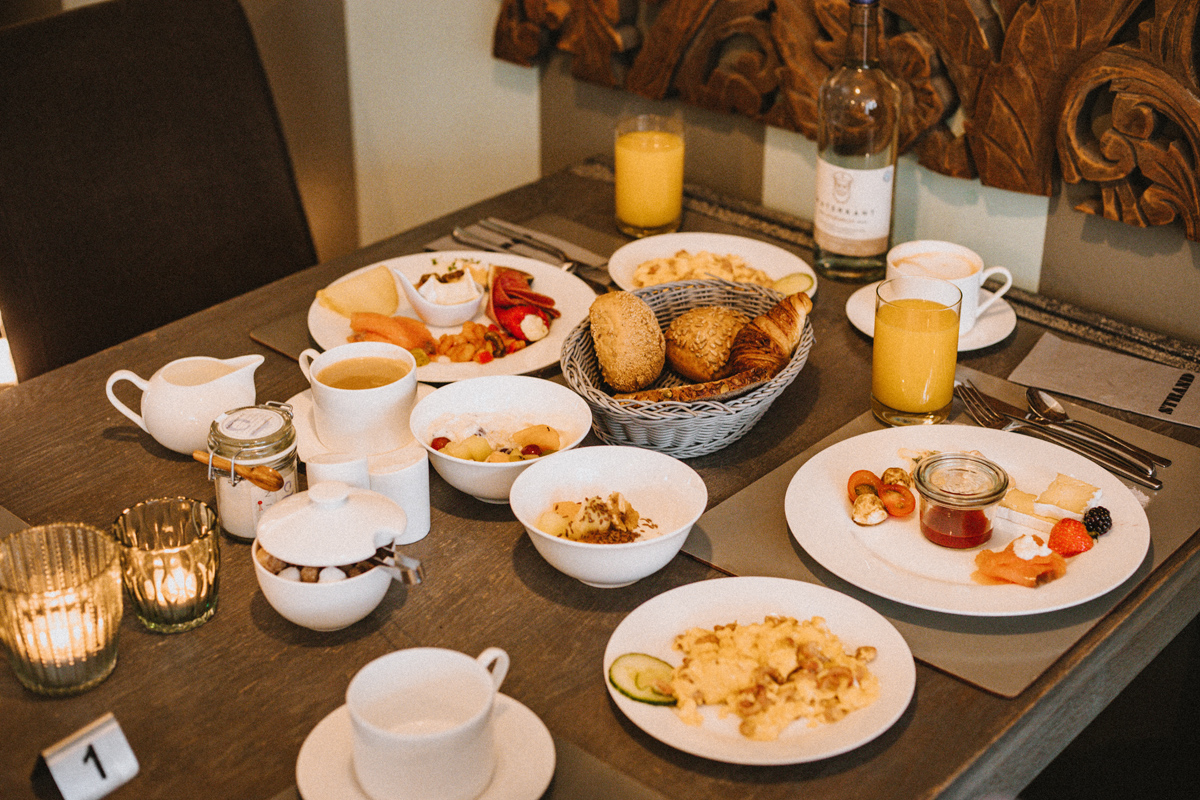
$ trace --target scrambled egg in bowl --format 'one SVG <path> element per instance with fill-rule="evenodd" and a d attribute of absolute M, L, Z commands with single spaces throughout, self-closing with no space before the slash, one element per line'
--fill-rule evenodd
<path fill-rule="evenodd" d="M 741 719 L 739 730 L 749 740 L 774 741 L 791 722 L 804 718 L 811 727 L 840 720 L 852 711 L 866 707 L 880 696 L 879 680 L 866 666 L 877 655 L 874 647 L 860 647 L 850 655 L 820 616 L 801 622 L 793 618 L 768 616 L 762 623 L 718 625 L 713 629 L 693 628 L 676 637 L 673 648 L 683 653 L 683 663 L 675 669 L 671 685 L 677 701 L 675 711 L 686 724 L 701 725 L 699 705 L 719 705 L 721 717 L 736 713 Z"/>

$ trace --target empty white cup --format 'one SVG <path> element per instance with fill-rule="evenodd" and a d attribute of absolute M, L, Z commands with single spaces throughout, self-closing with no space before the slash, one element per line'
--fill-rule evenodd
<path fill-rule="evenodd" d="M 962 293 L 959 334 L 960 338 L 973 328 L 979 316 L 1009 290 L 1012 284 L 1012 276 L 1008 269 L 1001 266 L 985 268 L 982 258 L 969 248 L 950 242 L 935 240 L 916 240 L 894 246 L 887 254 L 886 278 L 891 279 L 902 275 L 939 278 L 953 283 Z M 1003 275 L 1004 282 L 985 302 L 979 303 L 980 290 L 984 282 L 993 275 Z"/>
<path fill-rule="evenodd" d="M 492 646 L 475 658 L 456 651 L 442 648 L 414 648 L 397 651 L 378 658 L 364 666 L 350 682 L 346 695 L 353 733 L 353 766 L 361 788 L 374 800 L 473 800 L 487 788 L 495 768 L 493 709 L 495 697 L 510 665 L 506 652 Z"/>
<path fill-rule="evenodd" d="M 416 398 L 416 364 L 413 355 L 406 349 L 393 344 L 380 342 L 354 342 L 332 348 L 323 353 L 310 349 L 303 351 L 298 359 L 300 368 L 312 387 L 314 424 L 318 440 L 329 450 L 356 456 L 367 456 L 394 450 L 408 443 L 412 437 L 409 425 L 409 417 Z M 351 359 L 380 357 L 401 360 L 409 369 L 403 377 L 388 384 L 371 388 L 358 389 L 336 388 L 323 382 L 319 377 L 333 364 Z"/>

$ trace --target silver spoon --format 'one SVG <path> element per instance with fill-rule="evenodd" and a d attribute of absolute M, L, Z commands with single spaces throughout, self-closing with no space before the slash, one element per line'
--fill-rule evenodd
<path fill-rule="evenodd" d="M 1034 415 L 1041 419 L 1071 428 L 1079 433 L 1124 451 L 1138 458 L 1166 467 L 1171 465 L 1171 460 L 1159 455 L 1154 454 L 1110 434 L 1087 423 L 1071 418 L 1058 400 L 1051 395 L 1034 387 L 1029 387 L 1026 392 L 1030 408 Z"/>

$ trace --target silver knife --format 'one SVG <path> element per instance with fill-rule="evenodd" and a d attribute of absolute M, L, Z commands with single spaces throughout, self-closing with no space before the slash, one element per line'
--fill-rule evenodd
<path fill-rule="evenodd" d="M 1049 433 L 1053 436 L 1069 440 L 1086 451 L 1126 464 L 1147 476 L 1156 476 L 1155 464 L 1149 460 L 1089 437 L 1084 436 L 1069 428 L 1056 424 L 1028 418 L 1025 410 L 977 390 L 981 397 L 996 411 L 1005 416 Z"/>

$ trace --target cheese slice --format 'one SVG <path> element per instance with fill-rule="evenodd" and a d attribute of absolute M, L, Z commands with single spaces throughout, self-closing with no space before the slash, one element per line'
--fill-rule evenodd
<path fill-rule="evenodd" d="M 1008 521 L 1025 528 L 1031 529 L 1043 533 L 1049 533 L 1057 519 L 1053 517 L 1040 514 L 1035 511 L 1035 504 L 1036 496 L 1031 493 L 1025 492 L 1013 486 L 1008 492 L 996 508 L 995 513 L 996 518 Z"/>
<path fill-rule="evenodd" d="M 355 312 L 372 312 L 390 316 L 394 314 L 399 304 L 399 296 L 394 278 L 390 270 L 384 265 L 380 264 L 375 268 L 316 292 L 316 298 L 321 305 L 348 318 Z"/>
<path fill-rule="evenodd" d="M 1034 509 L 1037 514 L 1058 518 L 1068 518 L 1081 519 L 1084 513 L 1099 502 L 1101 492 L 1098 488 L 1079 479 L 1060 473 L 1034 502 Z"/>

